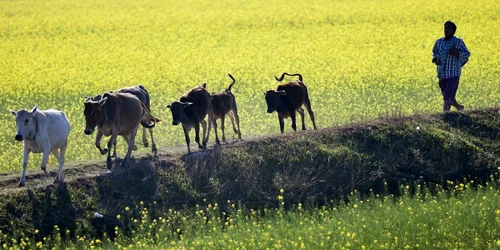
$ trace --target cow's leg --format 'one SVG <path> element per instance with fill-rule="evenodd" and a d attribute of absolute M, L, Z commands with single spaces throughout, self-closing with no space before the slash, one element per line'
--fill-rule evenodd
<path fill-rule="evenodd" d="M 215 116 L 211 116 L 211 118 L 209 115 L 208 119 L 210 119 L 212 121 L 215 133 L 216 140 L 216 144 L 220 144 L 220 141 L 218 137 L 217 124 Z M 204 142 L 204 146 L 206 146 L 206 142 Z M 207 141 L 208 143 L 208 139 L 207 137 Z"/>
<path fill-rule="evenodd" d="M 185 137 L 186 143 L 187 143 L 188 153 L 189 154 L 191 153 L 190 148 L 190 144 L 189 131 L 183 124 L 183 129 Z"/>
<path fill-rule="evenodd" d="M 46 168 L 49 156 L 50 156 L 51 150 L 50 152 L 51 147 L 50 142 L 48 142 L 43 145 L 44 149 L 43 148 L 43 153 L 41 165 L 41 168 L 44 172 L 47 177 L 49 173 Z M 48 141 L 48 137 L 46 140 Z"/>
<path fill-rule="evenodd" d="M 55 157 L 58 159 L 59 167 L 58 165 L 58 170 L 54 183 L 59 183 L 63 182 L 62 172 L 65 160 L 65 154 L 67 146 L 67 139 L 66 141 L 60 149 L 60 155 L 59 153 L 56 149 L 58 156 Z"/>
<path fill-rule="evenodd" d="M 315 122 L 314 112 L 312 110 L 310 102 L 309 101 L 305 103 L 306 108 L 309 114 L 311 120 L 313 124 L 314 130 L 318 129 L 317 128 Z"/>
<path fill-rule="evenodd" d="M 28 163 L 29 155 L 31 151 L 30 150 L 26 148 L 26 146 L 24 147 L 23 156 L 23 168 L 21 177 L 19 183 L 19 187 L 21 187 L 25 186 L 25 184 L 26 172 Z"/>
<path fill-rule="evenodd" d="M 207 121 L 203 120 L 200 122 L 204 131 L 203 133 L 204 135 L 203 142 L 205 146 L 207 145 L 210 135 L 210 131 L 212 126 L 212 122 L 211 122 L 210 118 L 207 118 Z M 208 124 L 208 129 L 207 127 Z"/>
<path fill-rule="evenodd" d="M 131 134 L 127 135 L 124 135 L 122 136 L 128 145 L 130 145 L 131 139 Z M 133 150 L 136 151 L 137 149 L 137 145 L 136 147 L 134 142 L 133 145 L 134 143 Z M 116 141 L 115 144 L 116 146 Z"/>
<path fill-rule="evenodd" d="M 198 145 L 200 149 L 204 149 L 204 147 L 200 142 L 200 138 L 199 134 L 200 130 L 200 123 L 195 123 L 194 127 L 195 129 L 195 141 Z"/>
<path fill-rule="evenodd" d="M 299 108 L 297 111 L 301 117 L 302 125 L 302 130 L 306 130 L 304 116 L 304 112 L 303 108 Z"/>
<path fill-rule="evenodd" d="M 55 157 L 59 164 L 60 158 L 60 156 L 59 149 L 56 149 L 51 152 L 54 157 Z M 49 159 L 50 161 L 50 158 Z"/>
<path fill-rule="evenodd" d="M 60 163 L 60 149 L 56 149 L 51 152 L 52 154 L 56 159 L 59 165 Z M 59 171 L 58 172 L 56 175 L 56 181 L 55 179 L 54 183 L 57 183 Z M 50 161 L 50 158 L 49 159 Z"/>
<path fill-rule="evenodd" d="M 220 126 L 222 135 L 222 141 L 225 142 L 226 142 L 225 131 L 225 116 L 224 114 L 221 118 L 221 122 Z"/>
<path fill-rule="evenodd" d="M 154 129 L 150 128 L 148 129 L 151 137 L 152 145 L 152 153 L 153 151 L 154 155 L 157 155 L 157 150 L 158 152 L 157 146 L 154 140 L 153 134 L 153 130 Z"/>
<path fill-rule="evenodd" d="M 210 134 L 210 132 L 213 125 L 215 130 L 216 143 L 219 144 L 220 144 L 220 141 L 218 137 L 217 126 L 216 119 L 214 113 L 212 112 L 214 111 L 208 113 L 208 115 L 207 122 L 208 120 L 207 136 L 205 141 L 204 142 L 204 146 L 206 146 L 208 142 Z"/>
<path fill-rule="evenodd" d="M 129 164 L 129 158 L 130 160 L 132 150 L 134 150 L 135 146 L 134 144 L 136 135 L 139 127 L 137 127 L 126 137 L 129 137 L 128 149 L 126 154 L 121 164 L 121 166 L 128 166 Z"/>
<path fill-rule="evenodd" d="M 207 137 L 206 131 L 207 133 L 207 121 L 203 120 L 200 121 L 200 122 L 203 132 L 203 141 L 204 143 L 206 139 L 207 141 L 209 140 L 205 138 Z M 210 122 L 209 120 L 209 124 L 210 126 Z"/>
<path fill-rule="evenodd" d="M 116 141 L 117 139 L 117 135 L 116 133 L 112 133 L 110 140 L 108 142 L 108 148 L 111 148 Z M 110 156 L 111 151 L 109 149 L 107 152 L 108 154 L 106 164 L 108 169 L 110 169 L 112 168 L 112 164 L 111 155 Z"/>
<path fill-rule="evenodd" d="M 295 132 L 296 130 L 296 115 L 295 111 L 292 111 L 290 117 L 292 121 L 292 128 Z"/>
<path fill-rule="evenodd" d="M 279 120 L 280 129 L 281 133 L 284 133 L 284 118 L 280 116 L 278 116 Z"/>
<path fill-rule="evenodd" d="M 117 143 L 117 139 L 115 139 L 113 143 L 113 153 L 111 157 L 114 158 L 118 157 L 117 156 L 116 149 Z"/>
<path fill-rule="evenodd" d="M 238 112 L 236 107 L 230 114 L 232 115 L 230 116 L 233 128 L 233 131 L 238 134 L 238 138 L 241 139 L 240 122 Z M 236 120 L 237 130 L 236 129 L 234 122 L 234 120 Z"/>
<path fill-rule="evenodd" d="M 144 127 L 142 127 L 142 139 L 144 147 L 148 147 L 149 145 L 149 143 L 147 139 L 146 132 L 147 134 L 147 129 Z"/>
<path fill-rule="evenodd" d="M 96 140 L 95 145 L 99 150 L 102 155 L 106 155 L 104 154 L 108 153 L 108 149 L 106 148 L 107 149 L 102 149 L 101 146 L 101 142 L 100 144 L 103 135 L 98 129 L 96 136 Z"/>

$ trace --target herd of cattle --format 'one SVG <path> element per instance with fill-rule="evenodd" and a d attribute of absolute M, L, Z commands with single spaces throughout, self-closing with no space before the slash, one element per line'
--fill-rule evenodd
<path fill-rule="evenodd" d="M 152 151 L 156 155 L 158 149 L 153 136 L 153 129 L 160 120 L 152 115 L 150 108 L 149 92 L 141 85 L 121 89 L 117 91 L 110 91 L 94 97 L 85 97 L 84 104 L 84 113 L 86 125 L 84 131 L 85 135 L 91 135 L 97 127 L 95 144 L 102 155 L 107 154 L 107 166 L 110 170 L 113 164 L 111 159 L 116 157 L 117 136 L 121 135 L 128 144 L 128 150 L 121 164 L 126 166 L 133 150 L 137 149 L 134 143 L 139 127 L 143 126 L 143 133 L 142 140 L 145 147 L 149 146 L 146 134 L 148 129 L 152 143 Z M 217 129 L 217 119 L 221 120 L 222 141 L 225 141 L 224 123 L 226 115 L 230 117 L 234 131 L 241 140 L 240 121 L 235 97 L 231 90 L 236 81 L 231 74 L 228 74 L 232 81 L 228 88 L 218 93 L 208 93 L 205 83 L 188 90 L 179 100 L 165 106 L 171 110 L 173 126 L 182 124 L 189 154 L 191 153 L 189 131 L 195 128 L 195 139 L 200 149 L 205 149 L 208 141 L 211 127 L 214 127 L 216 144 L 220 144 Z M 64 112 L 51 109 L 47 110 L 39 110 L 37 105 L 30 111 L 24 110 L 10 111 L 16 118 L 17 133 L 14 139 L 24 142 L 24 150 L 23 169 L 19 185 L 24 187 L 29 153 L 43 153 L 41 168 L 47 174 L 46 165 L 51 152 L 58 161 L 58 170 L 54 183 L 63 182 L 62 173 L 70 128 L 70 122 Z M 277 110 L 281 133 L 284 133 L 284 119 L 290 117 L 292 121 L 292 128 L 296 130 L 296 111 L 300 114 L 302 122 L 302 131 L 305 129 L 303 104 L 307 109 L 315 130 L 316 126 L 307 88 L 303 82 L 301 74 L 293 74 L 283 73 L 280 78 L 275 77 L 278 82 L 283 81 L 285 75 L 292 76 L 298 76 L 298 80 L 279 85 L 276 90 L 268 90 L 265 94 L 268 114 Z M 103 135 L 110 136 L 107 147 L 103 149 L 100 142 Z M 203 129 L 203 139 L 201 143 L 199 135 L 200 123 Z"/>

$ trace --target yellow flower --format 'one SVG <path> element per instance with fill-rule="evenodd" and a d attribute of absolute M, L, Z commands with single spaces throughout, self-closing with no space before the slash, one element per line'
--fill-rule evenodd
<path fill-rule="evenodd" d="M 125 211 L 129 211 L 131 209 L 128 207 L 129 206 L 125 207 Z"/>
<path fill-rule="evenodd" d="M 39 230 L 37 229 L 35 229 L 35 234 L 38 234 L 39 232 Z"/>

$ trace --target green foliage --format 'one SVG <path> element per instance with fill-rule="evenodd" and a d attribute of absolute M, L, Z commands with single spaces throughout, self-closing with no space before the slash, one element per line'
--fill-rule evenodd
<path fill-rule="evenodd" d="M 188 209 L 178 210 L 170 209 L 159 214 L 154 212 L 155 202 L 148 209 L 142 201 L 130 207 L 126 205 L 113 219 L 117 225 L 102 237 L 90 237 L 86 235 L 77 235 L 70 241 L 63 239 L 72 233 L 56 226 L 52 230 L 62 233 L 47 238 L 36 240 L 24 237 L 20 238 L 0 234 L 3 241 L 3 248 L 22 249 L 26 247 L 34 248 L 95 249 L 271 249 L 413 249 L 417 248 L 434 249 L 464 248 L 471 249 L 497 249 L 500 245 L 500 218 L 498 184 L 494 179 L 483 186 L 472 182 L 453 185 L 446 191 L 437 187 L 438 192 L 431 196 L 428 190 L 421 186 L 399 186 L 401 197 L 371 195 L 361 200 L 358 193 L 354 192 L 349 195 L 349 203 L 329 204 L 318 207 L 301 204 L 286 204 L 290 209 L 284 209 L 285 204 L 282 200 L 290 193 L 283 189 L 275 193 L 274 198 L 283 204 L 276 208 L 248 209 L 230 200 L 223 204 L 207 202 Z M 40 230 L 34 229 L 35 236 L 40 234 Z M 123 230 L 123 225 L 127 225 L 128 230 Z"/>
<path fill-rule="evenodd" d="M 223 90 L 231 82 L 226 74 L 231 73 L 237 80 L 234 90 L 240 111 L 243 136 L 265 135 L 279 132 L 276 116 L 265 113 L 264 91 L 275 88 L 277 84 L 273 77 L 285 72 L 301 72 L 308 86 L 319 129 L 394 113 L 405 114 L 440 111 L 441 99 L 435 76 L 435 68 L 430 62 L 433 42 L 442 35 L 444 20 L 453 19 L 458 25 L 457 36 L 462 37 L 473 54 L 464 70 L 458 97 L 469 108 L 498 106 L 499 86 L 497 79 L 500 54 L 498 34 L 490 31 L 498 26 L 497 18 L 500 14 L 499 2 L 484 4 L 479 1 L 408 1 L 404 0 L 382 1 L 300 1 L 200 1 L 94 1 L 49 0 L 45 1 L 1 1 L 0 7 L 4 10 L 0 16 L 0 63 L 1 70 L 0 115 L 0 171 L 19 170 L 22 161 L 21 144 L 14 141 L 14 119 L 6 110 L 28 109 L 38 103 L 41 109 L 55 108 L 66 112 L 72 124 L 66 161 L 78 161 L 102 157 L 94 147 L 93 136 L 84 136 L 83 97 L 142 83 L 151 93 L 153 114 L 165 120 L 156 129 L 157 143 L 162 148 L 184 143 L 182 129 L 170 125 L 170 114 L 163 106 L 177 99 L 189 88 L 207 81 L 210 92 Z M 29 168 L 38 168 L 41 156 L 32 157 Z M 125 147 L 120 138 L 119 153 L 123 154 Z M 290 120 L 286 120 L 286 131 L 291 131 Z M 311 122 L 306 118 L 307 127 L 311 129 Z M 141 153 L 149 150 L 139 146 Z"/>
<path fill-rule="evenodd" d="M 25 244 L 36 244 L 31 239 L 60 247 L 79 248 L 93 246 L 106 247 L 116 243 L 121 246 L 154 247 L 160 244 L 178 247 L 181 240 L 186 246 L 212 244 L 217 248 L 227 244 L 232 247 L 234 242 L 213 241 L 209 236 L 221 237 L 229 231 L 226 224 L 231 218 L 243 222 L 234 224 L 238 230 L 233 238 L 246 246 L 262 247 L 280 244 L 287 248 L 303 243 L 314 248 L 329 248 L 329 244 L 350 244 L 354 246 L 394 246 L 399 249 L 401 244 L 423 244 L 427 236 L 430 248 L 448 248 L 452 243 L 465 248 L 473 246 L 469 237 L 459 242 L 459 236 L 470 232 L 460 227 L 458 218 L 451 224 L 459 230 L 448 238 L 450 228 L 441 230 L 435 220 L 448 218 L 438 213 L 426 220 L 427 212 L 418 210 L 439 205 L 440 212 L 489 208 L 486 212 L 478 212 L 469 222 L 479 221 L 478 217 L 485 216 L 492 223 L 473 227 L 478 246 L 488 247 L 500 238 L 490 229 L 498 226 L 495 218 L 489 213 L 496 203 L 482 205 L 478 208 L 467 206 L 457 208 L 450 203 L 458 197 L 461 203 L 466 204 L 468 196 L 461 197 L 463 189 L 494 190 L 485 199 L 496 202 L 497 183 L 487 183 L 497 179 L 500 142 L 497 138 L 500 130 L 499 109 L 486 109 L 469 112 L 382 119 L 338 128 L 300 132 L 248 141 L 237 145 L 220 147 L 182 157 L 171 156 L 153 160 L 151 156 L 138 157 L 131 168 L 114 168 L 112 172 L 92 177 L 82 177 L 62 184 L 15 190 L 1 182 L 8 189 L 1 194 L 0 211 L 0 229 L 7 240 L 0 239 L 0 244 L 12 245 L 12 238 L 18 243 L 24 238 Z M 319 206 L 336 211 L 344 207 L 344 202 L 361 207 L 363 202 L 380 199 L 384 202 L 368 203 L 372 209 L 364 208 L 363 213 L 345 217 L 342 213 L 326 224 L 313 222 L 324 228 L 297 226 L 303 217 L 297 215 L 298 204 L 304 204 L 302 209 L 310 217 L 304 225 L 317 216 Z M 399 217 L 408 206 L 394 212 L 382 210 L 378 206 L 394 201 L 414 204 L 410 206 L 419 217 Z M 399 215 L 390 220 L 359 221 L 361 215 L 370 220 L 378 218 L 380 213 Z M 337 232 L 320 239 L 315 230 L 332 230 L 337 228 Z M 350 226 L 331 227 L 339 221 Z M 81 174 L 70 167 L 66 173 Z M 396 230 L 390 228 L 404 228 L 408 235 Z M 253 242 L 246 241 L 249 236 L 256 237 Z M 95 212 L 102 214 L 103 218 L 95 217 Z M 276 242 L 283 235 L 285 242 Z M 288 231 L 273 231 L 277 227 Z M 409 235 L 417 235 L 414 242 Z M 418 201 L 410 201 L 408 197 L 413 197 Z M 160 223 L 164 218 L 170 222 Z M 253 210 L 255 217 L 248 215 Z M 465 217 L 471 214 L 459 213 Z M 204 224 L 207 220 L 214 224 Z"/>

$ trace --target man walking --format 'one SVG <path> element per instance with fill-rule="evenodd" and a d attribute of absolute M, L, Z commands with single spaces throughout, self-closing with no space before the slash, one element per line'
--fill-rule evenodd
<path fill-rule="evenodd" d="M 463 110 L 464 106 L 458 103 L 455 98 L 459 83 L 461 72 L 461 68 L 467 63 L 470 53 L 463 41 L 463 40 L 454 36 L 457 28 L 453 22 L 447 21 L 444 25 L 444 37 L 437 40 L 433 48 L 433 57 L 432 62 L 437 65 L 437 76 L 439 79 L 439 84 L 443 97 L 444 102 L 443 105 L 443 112 L 449 111 L 451 106 L 455 107 L 459 111 Z"/>

